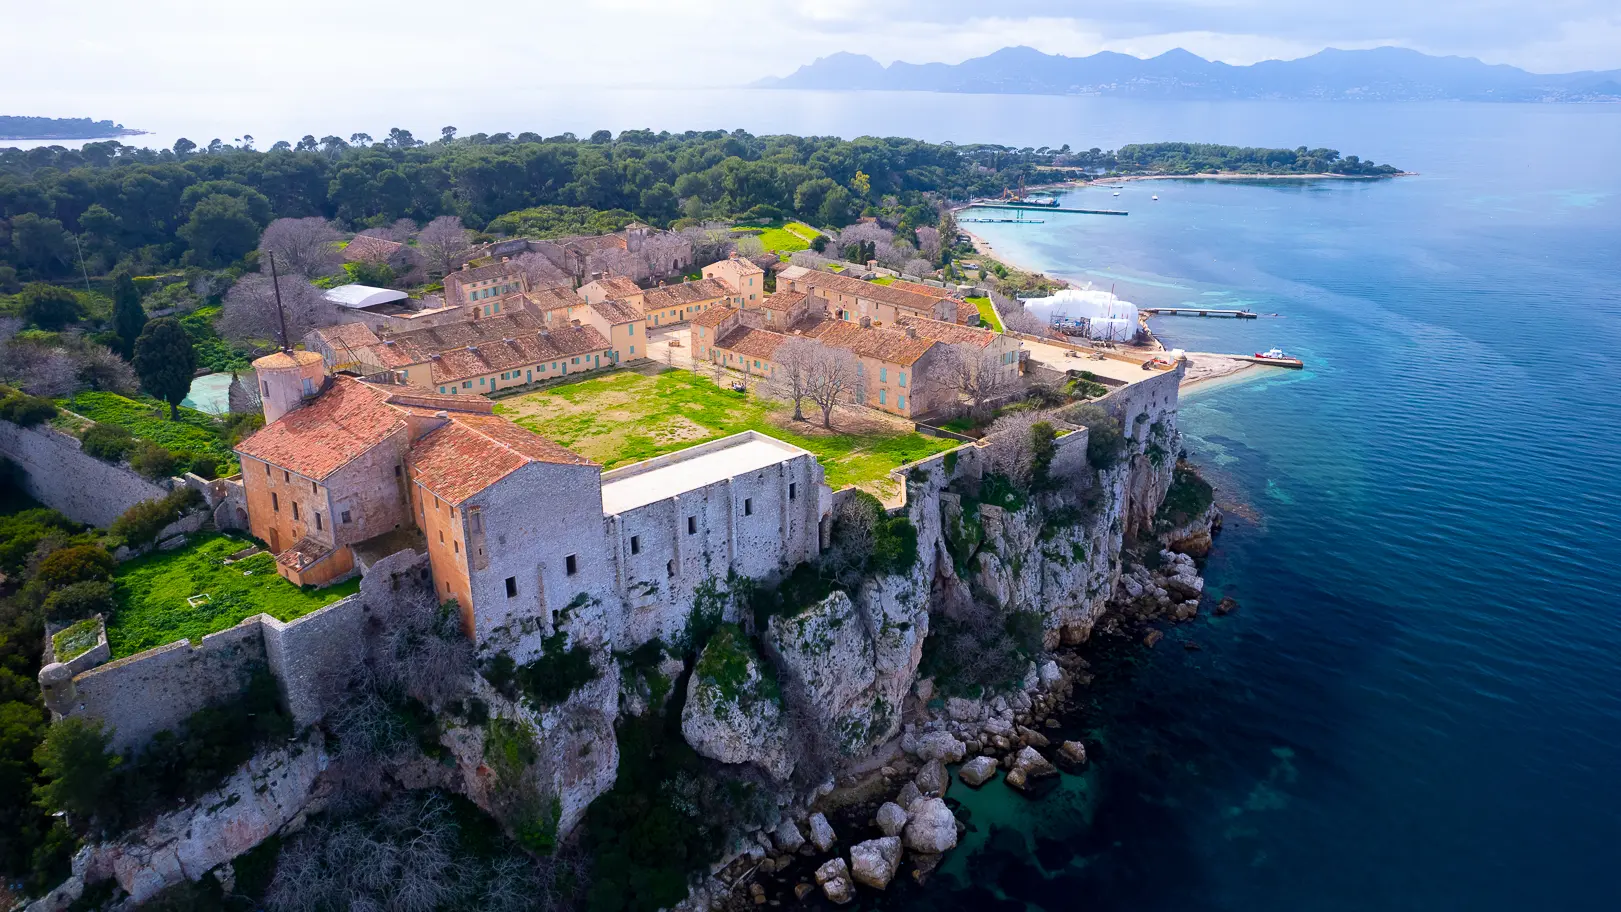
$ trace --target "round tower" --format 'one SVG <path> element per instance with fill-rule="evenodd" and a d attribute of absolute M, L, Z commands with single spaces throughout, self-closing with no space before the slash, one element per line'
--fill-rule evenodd
<path fill-rule="evenodd" d="M 71 712 L 73 703 L 76 697 L 76 688 L 73 682 L 73 673 L 66 664 L 54 662 L 43 667 L 38 674 L 44 701 L 48 708 L 59 716 L 66 715 Z"/>
<path fill-rule="evenodd" d="M 252 362 L 259 382 L 264 416 L 267 424 L 274 422 L 283 415 L 299 407 L 307 398 L 312 398 L 321 391 L 325 376 L 325 364 L 321 355 L 307 351 L 283 351 L 262 357 Z"/>

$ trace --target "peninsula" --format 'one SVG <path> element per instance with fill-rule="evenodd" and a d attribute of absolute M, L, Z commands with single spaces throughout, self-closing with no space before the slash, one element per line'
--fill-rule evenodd
<path fill-rule="evenodd" d="M 0 115 L 0 140 L 48 140 L 107 139 L 135 135 L 143 135 L 146 131 L 127 128 L 110 120 L 94 121 L 88 118 L 59 118 Z"/>

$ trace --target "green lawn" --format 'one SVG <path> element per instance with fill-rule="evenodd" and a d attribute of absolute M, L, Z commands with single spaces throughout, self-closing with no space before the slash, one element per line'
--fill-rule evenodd
<path fill-rule="evenodd" d="M 782 253 L 791 253 L 809 249 L 812 241 L 820 233 L 815 229 L 802 223 L 790 222 L 780 227 L 750 226 L 735 226 L 739 230 L 760 231 L 758 236 L 766 250 Z"/>
<path fill-rule="evenodd" d="M 994 331 L 999 333 L 1004 332 L 1004 328 L 989 298 L 985 297 L 967 297 L 966 301 L 975 305 L 977 309 L 983 324 Z"/>
<path fill-rule="evenodd" d="M 218 459 L 221 478 L 238 470 L 237 458 L 219 434 L 220 421 L 204 412 L 182 407 L 177 421 L 169 421 L 169 405 L 154 399 L 132 399 L 108 392 L 82 392 L 68 399 L 58 400 L 59 405 L 89 419 L 122 427 L 138 438 L 149 440 L 188 458 L 205 455 Z"/>
<path fill-rule="evenodd" d="M 886 286 L 891 285 L 897 280 L 894 277 L 881 275 L 869 280 L 874 284 L 882 285 Z"/>
<path fill-rule="evenodd" d="M 195 643 L 207 634 L 230 628 L 250 616 L 263 613 L 282 621 L 297 619 L 359 590 L 359 579 L 323 589 L 304 591 L 276 574 L 274 555 L 264 552 L 226 567 L 223 558 L 252 544 L 248 539 L 219 534 L 197 536 L 181 550 L 157 552 L 120 564 L 114 579 L 116 608 L 107 626 L 108 643 L 114 660 L 185 638 Z M 194 607 L 186 600 L 204 593 L 209 599 Z"/>
<path fill-rule="evenodd" d="M 861 429 L 842 427 L 837 415 L 832 432 L 822 430 L 818 421 L 793 422 L 788 404 L 719 387 L 708 377 L 676 369 L 653 374 L 625 370 L 592 377 L 500 401 L 494 408 L 521 425 L 611 468 L 651 458 L 705 441 L 751 429 L 814 452 L 826 470 L 827 481 L 833 488 L 882 482 L 895 467 L 953 447 L 955 443 L 899 429 L 879 419 Z M 820 416 L 807 400 L 806 417 Z"/>

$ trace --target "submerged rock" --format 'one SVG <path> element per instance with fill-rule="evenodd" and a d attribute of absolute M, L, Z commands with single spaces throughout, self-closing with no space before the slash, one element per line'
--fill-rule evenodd
<path fill-rule="evenodd" d="M 1214 613 L 1219 616 L 1228 614 L 1238 609 L 1239 605 L 1236 599 L 1229 596 L 1222 598 L 1215 608 Z"/>
<path fill-rule="evenodd" d="M 1152 629 L 1143 637 L 1143 646 L 1151 648 L 1161 640 L 1164 635 L 1163 631 L 1156 629 Z"/>
<path fill-rule="evenodd" d="M 904 832 L 905 846 L 915 852 L 938 854 L 954 847 L 957 841 L 956 819 L 942 799 L 931 797 L 917 799 L 908 809 L 909 819 Z"/>
<path fill-rule="evenodd" d="M 902 846 L 900 838 L 893 836 L 887 836 L 866 841 L 853 846 L 850 853 L 850 870 L 855 882 L 880 890 L 886 889 L 896 872 L 902 857 Z"/>
<path fill-rule="evenodd" d="M 1073 765 L 1084 765 L 1087 761 L 1087 756 L 1083 743 L 1076 741 L 1065 741 L 1058 747 L 1058 754 L 1060 759 Z"/>
<path fill-rule="evenodd" d="M 848 903 L 853 897 L 853 887 L 848 866 L 843 858 L 834 858 L 821 865 L 815 873 L 815 878 L 828 900 L 837 904 Z"/>

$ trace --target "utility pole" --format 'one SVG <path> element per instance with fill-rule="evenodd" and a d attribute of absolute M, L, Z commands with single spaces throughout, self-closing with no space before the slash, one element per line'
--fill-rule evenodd
<path fill-rule="evenodd" d="M 73 234 L 83 277 L 87 293 L 91 291 L 87 270 L 82 251 L 82 246 L 78 234 Z"/>
<path fill-rule="evenodd" d="M 288 337 L 284 310 L 279 292 L 279 279 L 273 252 L 268 254 L 272 275 L 274 296 L 276 303 L 283 353 L 291 353 L 291 346 Z"/>

